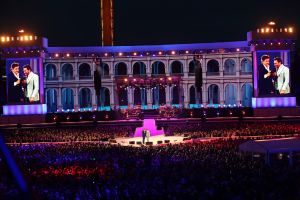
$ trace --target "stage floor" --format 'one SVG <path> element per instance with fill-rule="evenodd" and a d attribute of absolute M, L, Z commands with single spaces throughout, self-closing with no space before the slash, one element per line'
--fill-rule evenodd
<path fill-rule="evenodd" d="M 171 136 L 159 135 L 155 135 L 157 136 L 152 136 L 149 138 L 149 142 L 147 142 L 147 138 L 145 138 L 145 144 L 143 145 L 152 146 L 170 144 L 182 143 L 184 141 L 184 137 L 182 136 Z M 111 141 L 111 143 L 115 143 L 124 146 L 134 146 L 138 147 L 142 146 L 142 137 L 133 137 L 131 138 L 116 138 L 115 141 Z"/>

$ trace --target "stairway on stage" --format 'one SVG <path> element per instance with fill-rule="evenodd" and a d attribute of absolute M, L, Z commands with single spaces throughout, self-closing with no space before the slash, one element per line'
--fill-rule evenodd
<path fill-rule="evenodd" d="M 162 127 L 162 130 L 158 130 L 157 128 L 155 119 L 144 119 L 143 122 L 143 127 L 140 127 L 136 128 L 135 132 L 134 137 L 142 137 L 142 130 L 145 129 L 149 130 L 150 132 L 150 136 L 164 135 L 164 131 Z"/>

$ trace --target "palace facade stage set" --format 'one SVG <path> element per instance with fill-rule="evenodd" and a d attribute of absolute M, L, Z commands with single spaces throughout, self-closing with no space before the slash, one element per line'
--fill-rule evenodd
<path fill-rule="evenodd" d="M 48 47 L 48 39 L 23 33 L 17 36 L 2 36 L 0 41 L 1 59 L 6 62 L 8 72 L 12 62 L 28 62 L 33 66 L 39 76 L 40 86 L 40 103 L 21 105 L 8 104 L 3 106 L 3 114 L 0 119 L 0 124 L 17 124 L 38 123 L 63 121 L 67 122 L 87 120 L 92 121 L 129 120 L 128 118 L 141 120 L 163 118 L 167 119 L 176 117 L 187 118 L 198 118 L 203 121 L 203 118 L 216 117 L 256 117 L 279 116 L 300 116 L 300 110 L 296 103 L 296 98 L 292 93 L 288 95 L 260 96 L 258 86 L 258 69 L 262 55 L 267 54 L 281 58 L 285 66 L 291 68 L 296 37 L 296 32 L 293 28 L 278 27 L 270 25 L 247 33 L 247 40 L 243 41 L 185 44 L 130 46 L 69 47 Z M 196 76 L 201 77 L 201 87 L 195 83 Z M 197 62 L 201 64 L 201 72 L 195 70 Z M 98 72 L 100 76 L 95 82 L 95 77 Z M 156 128 L 155 123 L 150 128 Z M 161 112 L 168 113 L 163 116 Z"/>

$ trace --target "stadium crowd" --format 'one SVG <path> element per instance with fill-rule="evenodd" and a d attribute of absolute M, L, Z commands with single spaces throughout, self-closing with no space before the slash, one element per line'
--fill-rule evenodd
<path fill-rule="evenodd" d="M 109 200 L 118 199 L 248 199 L 300 199 L 300 167 L 299 162 L 292 166 L 281 164 L 265 165 L 263 156 L 254 157 L 240 153 L 237 149 L 239 145 L 247 139 L 231 138 L 227 137 L 205 142 L 196 141 L 182 144 L 145 147 L 140 148 L 115 145 L 99 142 L 109 134 L 111 138 L 118 136 L 126 136 L 131 129 L 119 128 L 113 131 L 108 129 L 106 133 L 99 128 L 89 130 L 81 129 L 65 129 L 20 130 L 11 136 L 7 133 L 3 134 L 7 142 L 12 142 L 12 138 L 19 137 L 8 147 L 21 167 L 25 177 L 31 189 L 31 193 L 34 198 L 41 199 L 105 199 Z M 207 136 L 220 132 L 221 137 L 227 135 L 230 130 L 248 135 L 257 134 L 271 134 L 274 130 L 278 130 L 277 134 L 287 133 L 291 134 L 298 131 L 295 125 L 281 124 L 273 129 L 268 125 L 258 125 L 252 124 L 238 129 L 234 127 L 215 130 L 200 130 Z M 0 153 L 0 199 L 17 199 L 22 196 L 17 187 L 15 182 L 6 165 L 4 157 Z M 24 144 L 29 141 L 71 141 L 66 143 L 57 143 L 53 142 Z M 178 126 L 176 133 L 191 133 L 182 131 Z M 49 139 L 48 133 L 56 135 Z M 71 142 L 78 141 L 85 141 L 90 140 L 90 142 Z M 83 136 L 89 134 L 93 136 Z"/>

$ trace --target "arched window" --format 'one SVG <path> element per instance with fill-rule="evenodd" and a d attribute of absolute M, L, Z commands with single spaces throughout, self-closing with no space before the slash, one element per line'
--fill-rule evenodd
<path fill-rule="evenodd" d="M 242 87 L 242 106 L 249 107 L 251 107 L 252 103 L 252 99 L 253 89 L 252 85 L 249 83 L 245 83 Z"/>
<path fill-rule="evenodd" d="M 177 104 L 177 106 L 180 102 L 179 97 L 180 99 L 180 95 L 179 86 L 174 86 L 171 91 L 172 99 L 172 105 Z"/>
<path fill-rule="evenodd" d="M 213 75 L 219 75 L 219 62 L 217 60 L 211 59 L 213 60 L 208 61 L 207 66 L 207 74 L 208 76 Z"/>
<path fill-rule="evenodd" d="M 171 64 L 170 70 L 170 74 L 177 75 L 182 75 L 183 73 L 183 64 L 179 61 L 173 61 Z"/>
<path fill-rule="evenodd" d="M 48 89 L 46 93 L 46 97 L 47 111 L 50 112 L 56 112 L 57 110 L 57 93 L 55 89 Z"/>
<path fill-rule="evenodd" d="M 103 63 L 101 66 L 101 76 L 104 78 L 109 78 L 109 65 L 107 63 Z"/>
<path fill-rule="evenodd" d="M 80 79 L 84 79 L 91 78 L 91 68 L 89 64 L 85 63 L 81 64 L 79 66 L 79 77 Z"/>
<path fill-rule="evenodd" d="M 159 74 L 164 75 L 165 73 L 165 66 L 163 62 L 159 61 L 155 61 L 152 65 L 152 75 L 161 75 Z"/>
<path fill-rule="evenodd" d="M 152 91 L 153 97 L 153 104 L 156 108 L 157 107 L 161 105 L 165 105 L 166 103 L 166 97 L 165 88 L 163 87 L 155 86 L 157 87 L 153 88 L 153 93 Z"/>
<path fill-rule="evenodd" d="M 79 97 L 78 95 L 79 101 L 79 105 L 81 109 L 84 108 L 88 109 L 92 107 L 92 99 L 91 90 L 88 88 L 82 88 L 79 92 Z"/>
<path fill-rule="evenodd" d="M 110 93 L 109 89 L 105 87 L 101 87 L 100 92 L 100 98 L 97 98 L 97 105 L 100 106 L 100 110 L 110 110 Z"/>
<path fill-rule="evenodd" d="M 57 79 L 56 70 L 56 66 L 53 64 L 50 64 L 46 65 L 46 80 L 55 80 Z"/>
<path fill-rule="evenodd" d="M 191 86 L 189 92 L 190 99 L 189 100 L 189 104 L 196 104 L 196 88 L 193 86 Z"/>
<path fill-rule="evenodd" d="M 242 58 L 241 65 L 241 74 L 252 74 L 252 63 L 248 58 L 244 58 L 243 60 Z"/>
<path fill-rule="evenodd" d="M 69 88 L 63 88 L 62 91 L 62 105 L 64 110 L 70 109 L 68 110 L 74 109 L 74 101 L 73 90 Z"/>
<path fill-rule="evenodd" d="M 208 103 L 211 104 L 219 104 L 219 87 L 217 85 L 213 84 L 209 86 L 208 89 Z"/>
<path fill-rule="evenodd" d="M 128 98 L 127 89 L 125 88 L 120 88 L 119 93 L 119 105 L 122 106 L 128 106 Z"/>
<path fill-rule="evenodd" d="M 137 87 L 134 89 L 134 105 L 136 106 L 137 105 L 141 105 L 142 101 L 141 103 L 141 89 Z"/>
<path fill-rule="evenodd" d="M 133 75 L 146 75 L 146 67 L 145 63 L 141 62 L 136 62 L 133 66 Z"/>
<path fill-rule="evenodd" d="M 122 62 L 120 62 L 116 64 L 115 67 L 115 75 L 120 75 L 118 76 L 123 75 L 127 75 L 127 67 L 126 63 Z"/>
<path fill-rule="evenodd" d="M 232 59 L 227 59 L 224 64 L 224 75 L 236 75 L 236 64 L 234 60 Z"/>
<path fill-rule="evenodd" d="M 229 105 L 233 105 L 236 104 L 236 100 L 237 96 L 236 86 L 233 84 L 227 84 L 225 88 L 225 104 L 227 105 L 231 104 Z"/>
<path fill-rule="evenodd" d="M 195 74 L 195 66 L 194 61 L 190 61 L 189 64 L 189 76 L 194 76 Z"/>
<path fill-rule="evenodd" d="M 62 69 L 62 79 L 65 80 L 71 80 L 75 79 L 73 77 L 73 66 L 71 64 L 67 63 L 65 64 L 63 64 Z"/>

